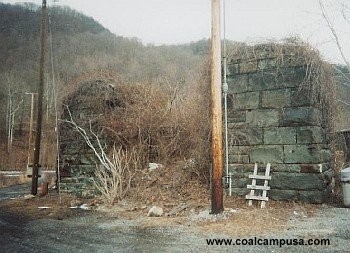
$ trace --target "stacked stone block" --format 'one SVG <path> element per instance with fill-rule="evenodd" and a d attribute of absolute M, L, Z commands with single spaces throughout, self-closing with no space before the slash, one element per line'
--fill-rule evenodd
<path fill-rule="evenodd" d="M 233 192 L 243 195 L 249 191 L 245 188 L 250 182 L 247 175 L 253 171 L 254 163 L 258 163 L 262 170 L 270 161 L 272 174 L 270 197 L 276 200 L 299 200 L 304 202 L 321 203 L 326 201 L 330 192 L 330 184 L 332 175 L 331 164 L 331 154 L 328 147 L 321 106 L 312 101 L 309 88 L 303 85 L 308 70 L 307 61 L 295 53 L 299 48 L 277 50 L 275 46 L 264 45 L 253 48 L 254 54 L 229 59 L 228 74 L 228 118 L 229 140 L 229 169 L 233 175 Z"/>
<path fill-rule="evenodd" d="M 79 132 L 67 121 L 71 121 L 71 116 L 76 124 L 87 132 L 95 148 L 98 147 L 95 137 L 90 132 L 90 126 L 94 133 L 99 135 L 100 142 L 104 143 L 104 138 L 101 134 L 100 126 L 93 121 L 97 119 L 108 110 L 111 100 L 110 96 L 114 94 L 114 89 L 109 83 L 103 80 L 92 80 L 81 83 L 77 90 L 68 96 L 64 103 L 63 112 L 61 116 L 60 133 L 60 182 L 61 192 L 70 193 L 80 197 L 90 198 L 99 194 L 93 183 L 96 167 L 99 162 L 93 150 L 87 144 Z"/>

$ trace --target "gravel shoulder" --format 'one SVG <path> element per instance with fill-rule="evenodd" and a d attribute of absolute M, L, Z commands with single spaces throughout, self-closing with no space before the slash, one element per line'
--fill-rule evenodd
<path fill-rule="evenodd" d="M 125 202 L 111 207 L 103 206 L 94 206 L 93 210 L 85 210 L 78 208 L 67 208 L 73 199 L 63 198 L 61 204 L 54 206 L 57 201 L 57 196 L 27 199 L 23 198 L 26 186 L 16 186 L 0 190 L 0 233 L 1 237 L 0 252 L 172 252 L 321 252 L 349 252 L 350 246 L 350 212 L 348 208 L 341 208 L 324 205 L 320 206 L 304 205 L 293 203 L 270 203 L 268 208 L 264 210 L 257 208 L 247 208 L 243 200 L 224 201 L 228 209 L 221 215 L 217 216 L 209 215 L 207 209 L 198 210 L 192 209 L 176 217 L 147 217 L 147 209 L 137 208 L 131 203 Z M 255 237 L 266 239 L 273 238 L 288 239 L 292 238 L 317 239 L 330 239 L 330 246 L 298 246 L 294 245 L 274 246 L 233 245 L 229 246 L 207 245 L 206 239 L 222 238 L 233 239 L 247 239 Z M 51 207 L 47 209 L 37 209 L 44 206 Z"/>

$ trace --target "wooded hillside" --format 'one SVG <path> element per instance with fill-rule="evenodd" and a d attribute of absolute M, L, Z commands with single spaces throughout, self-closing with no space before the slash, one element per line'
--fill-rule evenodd
<path fill-rule="evenodd" d="M 112 72 L 118 74 L 126 83 L 146 83 L 169 87 L 176 87 L 178 94 L 185 94 L 190 83 L 197 78 L 208 53 L 209 44 L 207 40 L 182 45 L 164 46 L 143 45 L 137 38 L 126 38 L 114 35 L 93 19 L 71 9 L 67 7 L 48 8 L 47 29 L 45 84 L 46 125 L 53 121 L 54 112 L 53 83 L 58 84 L 58 97 L 62 97 L 68 86 L 74 79 L 84 74 L 106 72 Z M 30 96 L 25 92 L 36 92 L 38 80 L 39 52 L 40 16 L 40 7 L 32 4 L 12 5 L 0 3 L 0 133 L 2 150 L 5 150 L 11 121 L 13 125 L 13 148 L 19 147 L 24 150 L 28 143 L 27 139 L 29 123 L 30 107 Z M 10 163 L 3 157 L 0 162 L 0 168 Z M 11 162 L 12 167 L 23 166 L 16 163 L 18 157 Z"/>
<path fill-rule="evenodd" d="M 160 46 L 144 45 L 136 38 L 126 38 L 113 34 L 93 19 L 67 7 L 48 8 L 47 26 L 45 81 L 45 118 L 44 141 L 48 142 L 52 139 L 54 115 L 54 83 L 58 88 L 58 98 L 64 97 L 71 86 L 81 77 L 87 78 L 94 75 L 112 73 L 119 76 L 124 83 L 133 84 L 156 85 L 170 90 L 171 96 L 176 95 L 178 100 L 190 99 L 189 97 L 195 91 L 204 89 L 193 88 L 193 84 L 200 82 L 209 51 L 209 41 L 205 40 L 181 45 L 166 45 Z M 32 4 L 11 5 L 0 3 L 0 150 L 0 169 L 7 168 L 21 168 L 26 162 L 28 143 L 30 107 L 30 96 L 25 93 L 36 92 L 38 82 L 40 19 L 41 14 L 39 6 Z M 341 100 L 347 102 L 348 87 L 343 85 L 338 93 Z M 338 128 L 347 128 L 348 122 L 342 115 L 338 121 Z M 349 106 L 342 103 L 343 115 L 347 115 Z M 12 148 L 8 147 L 8 138 L 11 134 L 13 139 Z M 48 153 L 43 155 L 49 157 L 50 149 L 45 147 Z M 203 94 L 196 94 L 199 98 Z"/>

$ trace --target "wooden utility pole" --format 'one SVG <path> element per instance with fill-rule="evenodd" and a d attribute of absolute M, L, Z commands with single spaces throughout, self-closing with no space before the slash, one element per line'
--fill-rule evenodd
<path fill-rule="evenodd" d="M 32 149 L 33 131 L 34 112 L 34 96 L 37 94 L 35 93 L 26 92 L 27 95 L 31 95 L 31 101 L 30 116 L 29 129 L 28 152 L 28 160 L 27 164 L 29 165 L 33 163 L 31 163 Z"/>
<path fill-rule="evenodd" d="M 212 214 L 217 214 L 223 212 L 223 188 L 222 184 L 223 170 L 222 143 L 222 108 L 221 77 L 221 47 L 220 24 L 220 0 L 212 0 L 211 4 L 212 14 L 211 50 L 211 119 L 212 163 L 211 211 Z"/>
<path fill-rule="evenodd" d="M 8 83 L 8 88 L 7 107 L 7 111 L 6 115 L 7 119 L 7 153 L 10 153 L 12 146 L 12 136 L 13 136 L 11 131 L 13 123 L 12 122 L 12 116 L 13 108 L 12 110 L 13 104 L 12 106 L 13 102 L 12 98 L 13 94 L 11 92 L 11 86 L 9 82 Z"/>
<path fill-rule="evenodd" d="M 36 133 L 35 140 L 35 144 L 33 162 L 32 184 L 31 191 L 32 196 L 37 194 L 38 182 L 39 170 L 40 166 L 39 162 L 40 154 L 41 134 L 42 128 L 42 109 L 43 105 L 44 83 L 44 70 L 45 56 L 46 22 L 46 0 L 42 0 L 41 23 L 41 40 L 40 48 L 41 46 L 40 55 L 39 78 L 38 94 L 37 113 Z"/>

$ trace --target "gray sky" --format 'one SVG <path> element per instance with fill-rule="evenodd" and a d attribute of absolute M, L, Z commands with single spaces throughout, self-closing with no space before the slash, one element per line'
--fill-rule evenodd
<path fill-rule="evenodd" d="M 143 43 L 164 44 L 174 44 L 188 42 L 210 37 L 210 0 L 61 0 L 57 3 L 53 3 L 53 0 L 47 0 L 49 5 L 67 5 L 95 19 L 115 34 L 130 37 L 138 37 Z M 324 57 L 329 61 L 343 63 L 330 32 L 322 18 L 318 0 L 226 0 L 226 37 L 231 40 L 253 43 L 258 42 L 264 42 L 290 36 L 297 35 L 321 51 Z M 344 39 L 349 37 L 350 23 L 345 22 L 341 15 L 339 2 L 345 2 L 350 8 L 350 0 L 324 0 L 326 6 L 338 33 L 346 55 L 350 58 L 350 43 Z M 0 0 L 7 3 L 28 2 L 17 0 Z M 40 4 L 42 0 L 31 1 Z"/>

